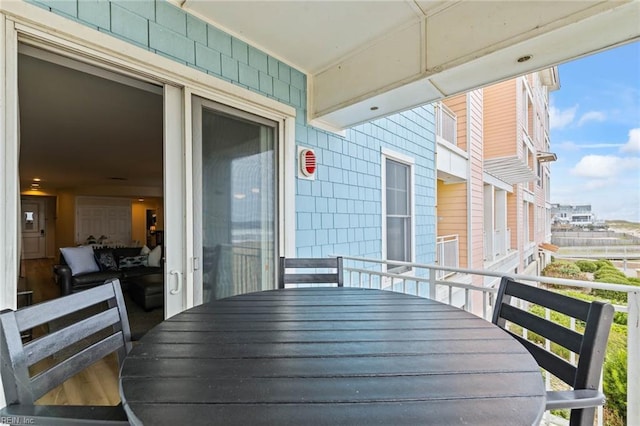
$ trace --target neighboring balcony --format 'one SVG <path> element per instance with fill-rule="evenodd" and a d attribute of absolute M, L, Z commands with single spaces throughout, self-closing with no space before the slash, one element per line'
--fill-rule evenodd
<path fill-rule="evenodd" d="M 484 261 L 493 261 L 497 260 L 501 257 L 508 255 L 511 250 L 511 233 L 510 229 L 502 230 L 498 229 L 488 233 L 484 232 Z"/>
<path fill-rule="evenodd" d="M 463 182 L 468 180 L 468 154 L 457 146 L 457 116 L 447 107 L 442 102 L 435 104 L 435 115 L 437 150 L 437 174 L 439 179 L 447 183 Z"/>
<path fill-rule="evenodd" d="M 441 266 L 455 268 L 459 267 L 459 239 L 457 234 L 453 235 L 449 235 L 437 237 L 436 246 L 436 263 Z M 445 270 L 438 270 L 436 273 L 436 279 L 443 279 L 455 274 L 453 272 L 449 272 Z"/>

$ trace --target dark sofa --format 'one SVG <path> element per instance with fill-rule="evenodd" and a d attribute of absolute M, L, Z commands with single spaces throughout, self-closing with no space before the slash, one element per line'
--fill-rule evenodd
<path fill-rule="evenodd" d="M 132 281 L 139 277 L 151 275 L 157 275 L 162 283 L 163 271 L 163 267 L 147 266 L 138 266 L 126 268 L 121 268 L 118 266 L 116 270 L 103 270 L 73 275 L 70 267 L 68 266 L 63 254 L 61 252 L 59 264 L 53 266 L 55 279 L 61 290 L 61 295 L 66 295 L 87 289 L 104 283 L 106 280 L 116 278 L 120 279 L 121 286 L 124 292 Z M 131 257 L 140 255 L 141 247 L 122 247 L 120 248 L 106 248 L 94 249 L 94 253 L 98 255 L 102 252 L 109 251 L 113 251 L 113 257 L 117 260 L 124 257 Z"/>

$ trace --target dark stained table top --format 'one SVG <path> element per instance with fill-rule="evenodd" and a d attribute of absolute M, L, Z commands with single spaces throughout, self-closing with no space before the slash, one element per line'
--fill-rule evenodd
<path fill-rule="evenodd" d="M 529 425 L 539 423 L 545 404 L 544 384 L 537 363 L 520 344 L 493 324 L 459 309 L 427 299 L 379 290 L 327 287 L 277 290 L 240 295 L 195 307 L 161 323 L 145 335 L 126 358 L 121 372 L 120 391 L 124 406 L 132 424 L 161 425 L 394 425 Z"/>

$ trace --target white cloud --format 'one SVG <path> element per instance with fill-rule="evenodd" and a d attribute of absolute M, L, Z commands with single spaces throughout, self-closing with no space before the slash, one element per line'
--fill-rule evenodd
<path fill-rule="evenodd" d="M 572 107 L 564 110 L 551 106 L 549 111 L 550 125 L 550 129 L 561 129 L 572 123 L 575 118 L 576 113 L 578 108 L 578 104 Z"/>
<path fill-rule="evenodd" d="M 553 144 L 553 147 L 567 151 L 577 151 L 587 149 L 607 149 L 619 147 L 623 147 L 623 144 L 619 143 L 583 143 L 579 144 L 571 141 L 564 141 L 564 142 Z"/>
<path fill-rule="evenodd" d="M 590 191 L 598 189 L 603 188 L 610 185 L 612 183 L 610 179 L 596 179 L 598 180 L 593 180 L 587 181 L 584 187 L 586 190 Z"/>
<path fill-rule="evenodd" d="M 620 149 L 620 151 L 626 153 L 628 152 L 635 153 L 635 152 L 640 153 L 640 128 L 634 128 L 629 131 L 629 137 L 627 143 L 623 145 Z"/>
<path fill-rule="evenodd" d="M 590 121 L 602 122 L 606 120 L 606 116 L 603 112 L 597 111 L 591 111 L 587 112 L 581 116 L 578 122 L 578 126 L 581 126 Z"/>
<path fill-rule="evenodd" d="M 636 169 L 640 168 L 640 157 L 634 157 L 628 158 L 609 155 L 587 155 L 581 159 L 571 171 L 571 174 L 582 177 L 600 179 L 608 179 L 618 175 L 628 169 Z"/>

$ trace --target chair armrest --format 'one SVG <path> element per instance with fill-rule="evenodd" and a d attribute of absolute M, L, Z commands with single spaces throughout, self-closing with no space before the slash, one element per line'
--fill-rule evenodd
<path fill-rule="evenodd" d="M 546 396 L 546 410 L 559 409 L 575 409 L 596 407 L 604 404 L 606 396 L 597 390 L 581 389 L 577 390 L 563 391 L 547 391 Z"/>
<path fill-rule="evenodd" d="M 67 265 L 58 264 L 53 266 L 53 269 L 56 282 L 59 286 L 61 291 L 61 295 L 68 295 L 72 293 L 72 272 L 69 266 Z"/>
<path fill-rule="evenodd" d="M 115 406 L 49 406 L 27 405 L 11 405 L 0 409 L 0 415 L 2 422 L 11 425 L 26 425 L 30 424 L 37 425 L 63 426 L 70 425 L 103 425 L 107 426 L 114 425 L 129 425 L 125 412 L 121 405 Z"/>

